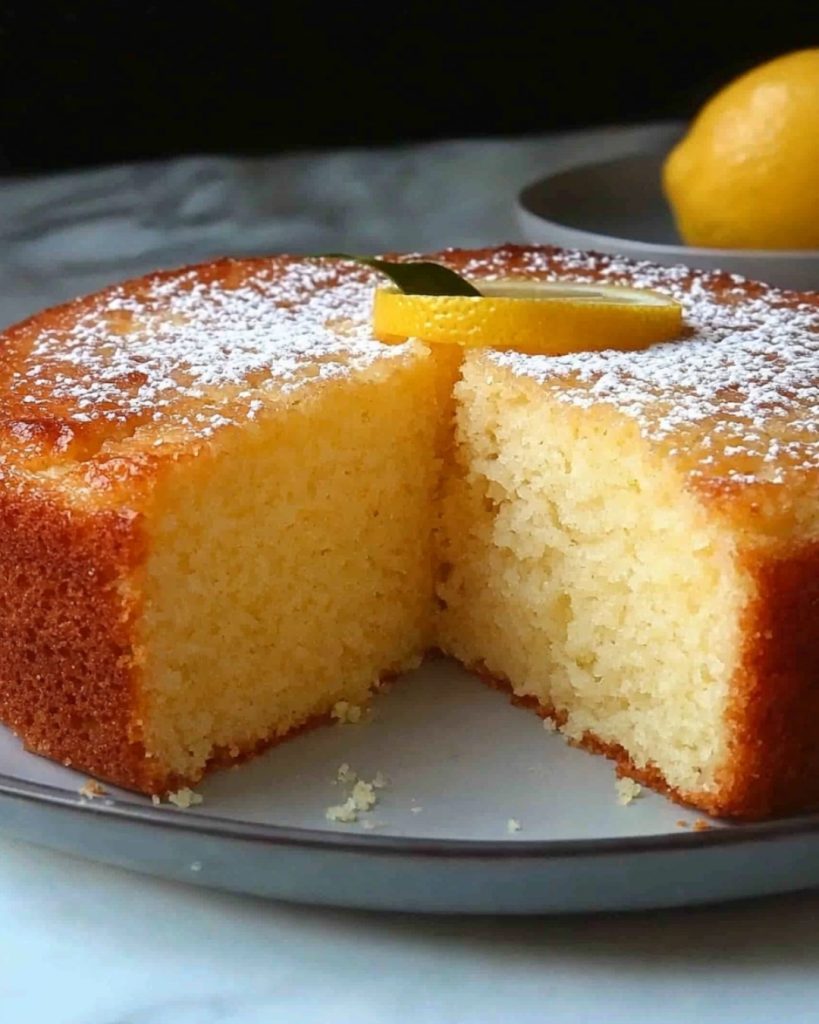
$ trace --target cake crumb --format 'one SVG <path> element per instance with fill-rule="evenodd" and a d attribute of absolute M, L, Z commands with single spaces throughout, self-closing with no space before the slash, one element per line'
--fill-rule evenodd
<path fill-rule="evenodd" d="M 93 799 L 97 797 L 105 795 L 106 791 L 104 787 L 98 782 L 92 779 L 88 779 L 79 789 L 79 793 L 82 798 Z"/>
<path fill-rule="evenodd" d="M 376 804 L 377 798 L 372 784 L 360 779 L 355 783 L 350 798 L 358 811 L 368 811 Z"/>
<path fill-rule="evenodd" d="M 683 819 L 678 819 L 676 823 L 678 827 L 683 828 L 689 828 L 689 822 Z"/>
<path fill-rule="evenodd" d="M 641 793 L 642 789 L 639 783 L 628 777 L 624 777 L 616 780 L 615 785 L 618 803 L 624 806 L 628 805 Z"/>
<path fill-rule="evenodd" d="M 339 767 L 336 774 L 336 781 L 345 784 L 354 784 L 358 778 L 357 773 L 352 769 L 348 763 L 344 762 Z"/>
<path fill-rule="evenodd" d="M 370 783 L 360 778 L 357 774 L 347 763 L 343 763 L 338 769 L 336 781 L 352 785 L 352 789 L 346 800 L 339 804 L 326 808 L 325 815 L 327 820 L 344 823 L 356 823 L 359 819 L 359 814 L 370 811 L 376 804 L 378 800 L 375 790 L 386 786 L 386 779 L 379 771 Z M 370 830 L 374 825 L 363 822 L 362 826 Z"/>
<path fill-rule="evenodd" d="M 417 814 L 421 812 L 423 810 L 422 806 L 414 806 L 412 807 L 411 808 L 411 813 Z"/>
<path fill-rule="evenodd" d="M 699 817 L 693 824 L 693 829 L 696 831 L 706 831 L 712 828 L 711 824 Z"/>
<path fill-rule="evenodd" d="M 552 733 L 557 731 L 557 724 L 554 719 L 550 717 L 545 717 L 542 722 L 543 727 L 546 732 Z"/>
<path fill-rule="evenodd" d="M 202 865 L 201 861 L 193 861 L 190 865 L 190 870 L 196 873 L 201 871 Z"/>
<path fill-rule="evenodd" d="M 352 823 L 358 821 L 358 810 L 352 797 L 348 797 L 343 803 L 328 807 L 325 812 L 325 817 L 330 821 L 345 823 Z"/>
<path fill-rule="evenodd" d="M 203 797 L 188 787 L 183 787 L 177 791 L 168 794 L 168 801 L 179 809 L 187 809 L 193 806 L 203 803 Z"/>
<path fill-rule="evenodd" d="M 159 806 L 161 802 L 161 798 L 156 794 L 152 794 L 151 798 L 153 806 Z"/>
<path fill-rule="evenodd" d="M 381 771 L 377 771 L 372 780 L 371 785 L 376 789 L 385 789 L 389 784 L 389 779 Z"/>
<path fill-rule="evenodd" d="M 513 818 L 509 818 L 507 822 L 507 833 L 513 834 L 521 831 L 521 825 L 518 820 Z"/>
<path fill-rule="evenodd" d="M 342 724 L 357 724 L 361 722 L 362 718 L 362 708 L 347 701 L 342 700 L 335 703 L 332 709 L 331 714 L 332 718 Z"/>
<path fill-rule="evenodd" d="M 377 823 L 370 820 L 364 820 L 362 823 L 362 827 L 364 830 L 371 831 L 378 827 Z"/>

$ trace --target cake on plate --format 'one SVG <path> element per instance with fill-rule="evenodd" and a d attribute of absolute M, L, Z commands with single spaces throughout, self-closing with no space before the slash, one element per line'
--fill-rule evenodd
<path fill-rule="evenodd" d="M 819 710 L 819 429 L 819 295 L 783 292 L 733 277 L 560 250 L 511 247 L 449 252 L 432 256 L 474 282 L 502 278 L 620 284 L 668 293 L 684 305 L 686 330 L 680 340 L 635 352 L 608 351 L 551 357 L 427 346 L 418 341 L 383 346 L 372 334 L 371 305 L 377 273 L 352 263 L 292 257 L 222 261 L 141 278 L 35 316 L 0 337 L 0 716 L 32 750 L 128 788 L 157 794 L 195 783 L 209 768 L 240 759 L 330 715 L 339 702 L 361 707 L 377 684 L 440 648 L 553 720 L 572 741 L 615 758 L 620 772 L 711 813 L 758 818 L 819 804 L 819 750 L 812 721 Z"/>

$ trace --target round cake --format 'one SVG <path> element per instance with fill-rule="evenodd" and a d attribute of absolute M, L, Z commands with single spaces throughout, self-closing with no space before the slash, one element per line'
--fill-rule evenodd
<path fill-rule="evenodd" d="M 34 751 L 121 785 L 153 794 L 193 784 L 210 768 L 248 755 L 344 708 L 360 708 L 380 681 L 418 663 L 429 650 L 442 649 L 553 720 L 570 740 L 615 758 L 619 771 L 711 813 L 755 818 L 819 803 L 819 751 L 813 737 L 814 712 L 819 711 L 819 504 L 819 429 L 819 299 L 717 274 L 648 265 L 588 253 L 508 246 L 491 250 L 443 252 L 432 256 L 474 282 L 505 278 L 619 284 L 671 294 L 685 309 L 682 338 L 638 352 L 607 351 L 550 357 L 486 350 L 377 342 L 370 327 L 376 273 L 353 263 L 295 257 L 227 261 L 148 276 L 37 315 L 0 336 L 0 717 Z"/>

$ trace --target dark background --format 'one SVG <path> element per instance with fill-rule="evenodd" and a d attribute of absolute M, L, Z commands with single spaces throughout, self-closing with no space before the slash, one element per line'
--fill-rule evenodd
<path fill-rule="evenodd" d="M 614 3 L 463 4 L 267 3 L 145 3 L 101 2 L 51 5 L 0 1 L 0 172 L 6 173 L 110 162 L 189 152 L 268 152 L 329 146 L 389 143 L 441 137 L 533 133 L 577 126 L 690 116 L 712 91 L 735 74 L 768 57 L 819 42 L 819 3 L 736 4 Z"/>

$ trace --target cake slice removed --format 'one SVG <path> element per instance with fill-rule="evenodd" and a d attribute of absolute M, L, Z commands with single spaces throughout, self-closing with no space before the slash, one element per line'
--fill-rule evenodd
<path fill-rule="evenodd" d="M 819 801 L 819 648 L 819 449 L 815 419 L 819 392 L 819 302 L 732 279 L 572 254 L 509 253 L 492 258 L 491 272 L 615 280 L 667 290 L 686 305 L 687 338 L 638 353 L 585 353 L 553 359 L 487 351 L 467 354 L 456 389 L 456 439 L 442 507 L 439 641 L 442 648 L 555 720 L 571 740 L 616 758 L 621 772 L 712 813 L 751 817 L 803 808 Z"/>
<path fill-rule="evenodd" d="M 329 714 L 338 701 L 362 706 L 379 680 L 417 663 L 432 642 L 434 502 L 438 471 L 437 369 L 427 349 L 412 344 L 389 349 L 371 340 L 368 327 L 369 275 L 356 270 L 285 259 L 220 263 L 134 282 L 40 316 L 8 333 L 0 354 L 4 376 L 0 453 L 0 714 L 30 749 L 128 787 L 158 794 L 198 780 L 208 766 L 240 758 Z"/>
<path fill-rule="evenodd" d="M 720 790 L 719 774 L 729 757 L 731 734 L 725 715 L 739 658 L 743 614 L 751 599 L 752 581 L 736 562 L 736 539 L 686 490 L 683 478 L 641 439 L 635 425 L 602 406 L 584 410 L 562 404 L 537 382 L 486 359 L 469 359 L 459 393 L 459 474 L 448 483 L 444 511 L 447 575 L 440 592 L 446 606 L 441 619 L 442 646 L 467 664 L 511 684 L 516 695 L 533 699 L 542 710 L 554 716 L 568 736 L 625 757 L 638 771 L 697 801 Z"/>
<path fill-rule="evenodd" d="M 512 246 L 432 256 L 476 283 L 503 280 L 618 285 L 662 292 L 683 306 L 682 338 L 635 352 L 603 350 L 556 357 L 373 340 L 372 313 L 376 273 L 353 264 L 292 257 L 222 261 L 139 279 L 39 315 L 0 335 L 0 716 L 31 750 L 112 782 L 153 794 L 196 783 L 208 768 L 241 758 L 330 715 L 338 701 L 360 707 L 377 683 L 440 647 L 555 720 L 571 740 L 616 758 L 621 772 L 716 815 L 758 817 L 819 806 L 819 299 L 723 275 L 655 266 L 587 253 Z"/>

